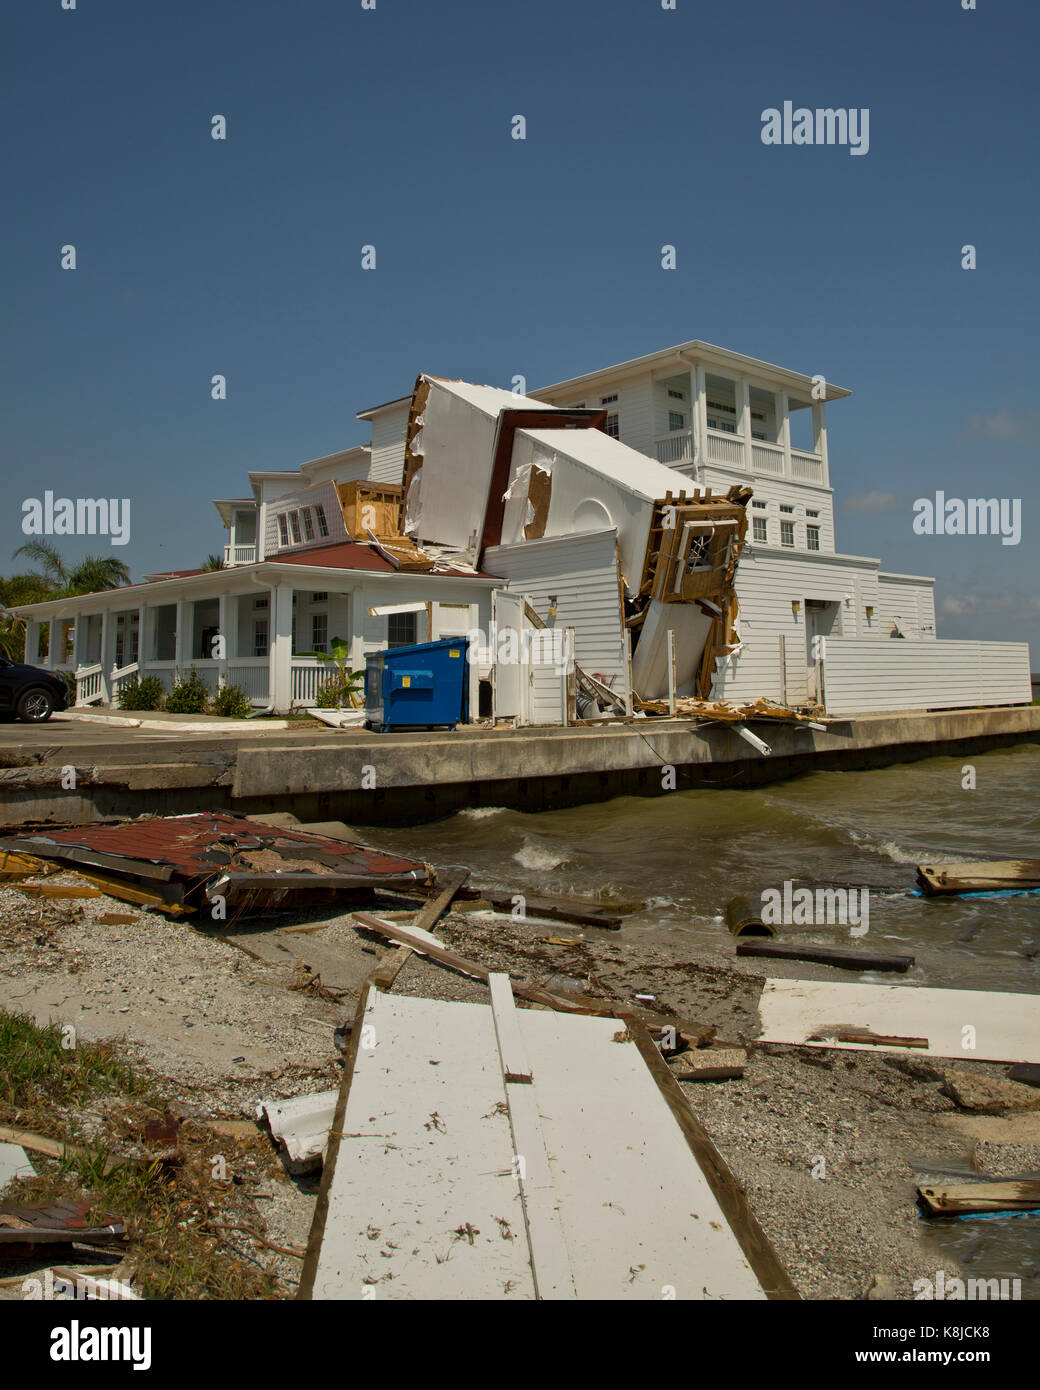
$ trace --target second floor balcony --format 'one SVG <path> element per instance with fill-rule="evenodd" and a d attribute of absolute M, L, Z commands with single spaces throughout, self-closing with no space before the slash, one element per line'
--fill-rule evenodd
<path fill-rule="evenodd" d="M 257 558 L 257 548 L 255 544 L 229 544 L 224 546 L 224 563 L 225 567 L 254 563 Z"/>
<path fill-rule="evenodd" d="M 655 435 L 654 439 L 657 461 L 683 472 L 691 472 L 694 468 L 706 465 L 720 466 L 754 475 L 784 477 L 825 486 L 829 485 L 827 470 L 823 457 L 817 453 L 753 438 L 749 440 L 737 433 L 708 428 L 704 433 L 704 448 L 698 448 L 695 433 L 689 429 Z"/>

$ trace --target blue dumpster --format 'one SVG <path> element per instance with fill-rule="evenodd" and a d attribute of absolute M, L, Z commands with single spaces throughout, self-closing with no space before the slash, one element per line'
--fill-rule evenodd
<path fill-rule="evenodd" d="M 468 718 L 468 646 L 464 637 L 384 650 L 367 656 L 366 681 L 366 722 L 368 727 L 377 730 L 432 727 L 452 727 Z"/>

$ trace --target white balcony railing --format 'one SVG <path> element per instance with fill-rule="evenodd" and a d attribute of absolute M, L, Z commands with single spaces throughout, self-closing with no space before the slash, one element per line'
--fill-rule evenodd
<path fill-rule="evenodd" d="M 227 682 L 240 687 L 254 704 L 267 704 L 270 699 L 270 684 L 269 663 L 267 658 L 247 657 L 229 659 L 227 663 Z"/>
<path fill-rule="evenodd" d="M 230 566 L 254 563 L 257 557 L 256 552 L 257 548 L 255 544 L 249 545 L 224 545 L 224 566 Z"/>
<path fill-rule="evenodd" d="M 690 463 L 694 458 L 694 451 L 692 435 L 690 431 L 677 431 L 657 436 L 655 442 L 658 462 L 668 465 L 674 465 L 685 462 Z"/>
<path fill-rule="evenodd" d="M 745 438 L 741 435 L 709 429 L 706 434 L 705 448 L 698 451 L 692 431 L 676 431 L 655 436 L 655 451 L 658 462 L 687 472 L 690 465 L 714 464 L 746 473 Z M 784 446 L 754 439 L 752 443 L 752 472 L 781 478 L 785 476 L 822 485 L 828 484 L 822 457 L 806 450 L 790 449 L 790 472 L 785 465 Z"/>

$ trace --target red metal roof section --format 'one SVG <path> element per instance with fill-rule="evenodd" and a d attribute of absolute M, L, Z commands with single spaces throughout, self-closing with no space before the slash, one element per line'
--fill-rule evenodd
<path fill-rule="evenodd" d="M 227 869 L 238 853 L 274 849 L 288 869 L 294 860 L 325 865 L 328 871 L 371 875 L 374 879 L 412 874 L 426 868 L 422 862 L 383 852 L 371 847 L 251 821 L 225 813 L 202 813 L 188 816 L 147 819 L 116 826 L 89 827 L 43 832 L 19 839 L 30 853 L 32 842 L 91 851 L 127 859 L 125 872 L 133 873 L 133 860 L 171 866 L 177 875 L 195 878 Z M 320 885 L 320 869 L 314 875 Z"/>
<path fill-rule="evenodd" d="M 351 542 L 345 542 L 286 554 L 279 553 L 269 557 L 263 563 L 313 565 L 333 568 L 371 570 L 395 573 L 393 565 L 379 555 L 372 546 Z"/>

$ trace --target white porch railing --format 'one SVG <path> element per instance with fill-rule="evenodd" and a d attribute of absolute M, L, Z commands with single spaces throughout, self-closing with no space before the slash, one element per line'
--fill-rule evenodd
<path fill-rule="evenodd" d="M 745 441 L 743 435 L 708 429 L 704 451 L 697 451 L 692 431 L 678 431 L 654 436 L 657 462 L 682 469 L 686 465 L 714 464 L 746 472 Z M 781 477 L 786 476 L 823 485 L 828 482 L 821 456 L 805 450 L 791 449 L 790 474 L 786 470 L 784 448 L 779 445 L 756 440 L 752 444 L 752 468 L 755 473 Z"/>
<path fill-rule="evenodd" d="M 78 668 L 76 672 L 76 705 L 84 705 L 104 698 L 103 666 L 99 663 L 93 665 Z"/>
<path fill-rule="evenodd" d="M 291 701 L 293 705 L 313 705 L 320 686 L 333 674 L 335 669 L 332 664 L 313 659 L 294 659 L 291 666 Z"/>
<path fill-rule="evenodd" d="M 254 704 L 266 705 L 270 701 L 269 666 L 267 658 L 247 657 L 243 658 L 230 658 L 227 662 L 227 683 L 239 686 Z"/>
<path fill-rule="evenodd" d="M 124 686 L 140 677 L 140 666 L 136 661 L 120 668 L 113 668 L 110 674 L 110 696 L 112 703 L 117 703 L 117 698 L 120 691 Z"/>
<path fill-rule="evenodd" d="M 254 543 L 249 545 L 225 545 L 224 550 L 224 562 L 226 566 L 255 563 L 257 547 Z"/>

